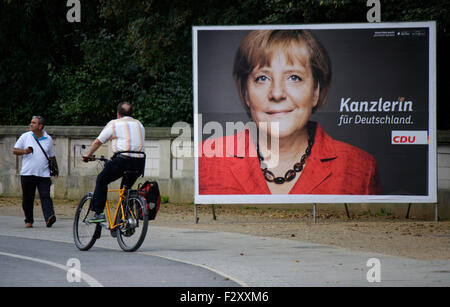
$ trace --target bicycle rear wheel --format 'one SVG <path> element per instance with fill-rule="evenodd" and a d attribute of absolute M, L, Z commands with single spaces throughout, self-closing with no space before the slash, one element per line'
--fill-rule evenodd
<path fill-rule="evenodd" d="M 76 210 L 73 225 L 73 235 L 75 244 L 77 248 L 83 251 L 89 250 L 94 244 L 97 239 L 100 238 L 101 232 L 101 225 L 97 223 L 88 223 L 88 216 L 91 211 L 90 208 L 91 207 L 92 193 L 87 193 L 81 200 Z"/>
<path fill-rule="evenodd" d="M 125 216 L 121 216 L 121 221 L 122 225 L 119 226 L 117 232 L 117 238 L 119 245 L 124 251 L 131 252 L 136 251 L 142 244 L 145 238 L 147 232 L 148 226 L 148 215 L 145 204 L 141 200 L 139 197 L 133 197 L 129 197 L 125 204 L 123 204 Z M 140 218 L 142 213 L 143 217 Z"/>

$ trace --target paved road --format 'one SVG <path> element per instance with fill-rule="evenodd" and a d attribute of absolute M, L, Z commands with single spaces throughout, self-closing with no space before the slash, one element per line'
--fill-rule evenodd
<path fill-rule="evenodd" d="M 209 286 L 224 287 L 240 286 L 234 282 L 206 269 L 191 265 L 158 257 L 141 254 L 129 254 L 121 251 L 94 247 L 90 252 L 79 252 L 73 244 L 39 239 L 27 239 L 15 237 L 0 236 L 1 247 L 0 252 L 0 286 L 90 286 L 94 287 L 109 286 L 148 286 L 152 287 L 167 286 L 187 287 L 194 284 L 203 287 Z M 78 267 L 82 274 L 77 275 L 74 269 Z M 7 249 L 7 253 L 2 251 Z"/>
<path fill-rule="evenodd" d="M 189 286 L 193 287 L 210 286 L 226 287 L 241 286 L 268 287 L 309 286 L 450 286 L 450 261 L 422 261 L 364 252 L 356 252 L 334 247 L 281 239 L 257 237 L 247 235 L 162 227 L 155 227 L 150 223 L 149 233 L 143 245 L 138 252 L 129 254 L 121 251 L 116 241 L 105 232 L 89 252 L 80 252 L 74 245 L 72 237 L 72 221 L 59 219 L 52 229 L 45 228 L 43 221 L 37 220 L 33 229 L 25 229 L 21 217 L 0 217 L 0 286 L 19 285 L 33 285 L 42 281 L 63 286 L 129 285 L 130 275 L 137 277 L 135 282 L 139 285 L 162 286 Z M 83 277 L 81 283 L 67 283 L 67 262 L 71 257 L 79 260 Z M 380 282 L 368 283 L 367 274 L 377 268 L 367 265 L 370 258 L 379 259 Z"/>

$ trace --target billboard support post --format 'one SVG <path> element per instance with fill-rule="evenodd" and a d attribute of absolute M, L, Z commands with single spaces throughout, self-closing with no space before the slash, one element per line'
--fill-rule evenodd
<path fill-rule="evenodd" d="M 197 225 L 198 223 L 198 221 L 199 219 L 197 215 L 197 205 L 198 204 L 194 203 L 194 220 Z"/>
<path fill-rule="evenodd" d="M 410 210 L 411 206 L 411 202 L 410 204 L 409 202 L 406 216 L 406 219 L 409 219 Z"/>
<path fill-rule="evenodd" d="M 313 223 L 316 224 L 316 203 L 314 203 L 313 206 Z"/>
<path fill-rule="evenodd" d="M 197 205 L 198 204 L 194 203 L 194 220 L 196 224 L 198 224 L 199 218 L 197 212 Z M 215 220 L 217 219 L 216 216 L 214 204 L 211 204 L 213 219 Z"/>
<path fill-rule="evenodd" d="M 212 204 L 211 207 L 212 209 L 213 219 L 216 220 L 216 217 L 214 204 Z"/>
<path fill-rule="evenodd" d="M 434 203 L 435 207 L 435 216 L 434 220 L 437 222 L 439 221 L 438 208 L 438 203 L 436 203 L 438 202 Z M 409 219 L 411 204 L 410 202 L 408 205 L 408 207 L 406 217 L 406 219 Z"/>
<path fill-rule="evenodd" d="M 347 203 L 344 203 L 346 212 L 348 218 L 350 218 L 350 216 L 348 208 Z"/>
<path fill-rule="evenodd" d="M 435 206 L 435 221 L 437 222 L 439 221 L 438 210 L 438 204 L 436 201 Z"/>

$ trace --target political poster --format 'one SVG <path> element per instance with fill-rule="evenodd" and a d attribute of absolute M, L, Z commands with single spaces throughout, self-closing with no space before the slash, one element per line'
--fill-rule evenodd
<path fill-rule="evenodd" d="M 255 203 L 426 203 L 436 202 L 436 66 L 435 51 L 436 37 L 435 22 L 393 23 L 245 26 L 193 26 L 194 145 L 195 155 L 195 204 Z"/>

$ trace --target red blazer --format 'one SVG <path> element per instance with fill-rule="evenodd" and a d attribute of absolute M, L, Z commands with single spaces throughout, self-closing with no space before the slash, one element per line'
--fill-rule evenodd
<path fill-rule="evenodd" d="M 376 161 L 372 155 L 356 147 L 333 139 L 325 132 L 318 122 L 314 142 L 311 153 L 303 170 L 289 194 L 320 194 L 343 195 L 360 195 L 381 194 L 381 186 Z M 271 194 L 260 167 L 254 144 L 250 139 L 248 130 L 243 130 L 232 136 L 203 141 L 199 154 L 199 195 L 254 194 Z M 208 148 L 216 151 L 216 156 L 209 157 L 212 153 L 208 152 Z"/>

